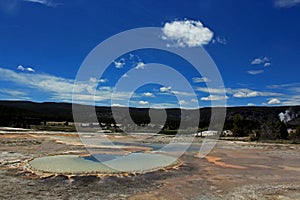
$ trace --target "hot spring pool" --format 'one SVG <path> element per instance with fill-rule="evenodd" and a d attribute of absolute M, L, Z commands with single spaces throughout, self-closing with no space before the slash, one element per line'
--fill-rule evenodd
<path fill-rule="evenodd" d="M 29 163 L 31 170 L 40 172 L 44 173 L 63 174 L 107 174 L 125 172 L 144 172 L 151 171 L 174 165 L 178 164 L 177 159 L 173 157 L 161 154 L 145 153 L 132 153 L 127 155 L 121 155 L 99 154 L 93 156 L 89 156 L 83 157 L 76 155 L 59 155 L 42 157 L 33 159 Z"/>

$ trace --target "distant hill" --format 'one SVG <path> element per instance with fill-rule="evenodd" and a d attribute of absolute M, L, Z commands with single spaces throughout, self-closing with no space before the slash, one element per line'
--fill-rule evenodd
<path fill-rule="evenodd" d="M 71 122 L 73 121 L 72 108 L 72 103 L 59 103 L 49 102 L 39 103 L 27 101 L 0 101 L 0 126 L 23 126 L 22 123 L 31 124 L 39 124 L 45 121 L 66 121 Z M 300 106 L 289 106 L 267 107 L 252 107 L 247 106 L 243 107 L 227 107 L 226 123 L 230 125 L 230 123 L 237 114 L 241 115 L 245 120 L 254 121 L 261 123 L 270 120 L 278 120 L 278 114 L 287 110 L 290 110 L 300 116 Z M 199 108 L 201 109 L 188 110 L 184 110 L 185 116 L 182 116 L 185 120 L 193 120 L 193 116 L 198 112 L 200 112 L 200 127 L 208 126 L 211 115 L 211 108 Z M 149 108 L 130 108 L 130 115 L 137 124 L 146 124 L 150 122 L 149 113 Z M 114 121 L 110 107 L 96 107 L 97 116 L 99 121 L 105 123 L 114 123 Z M 167 123 L 171 126 L 176 127 L 181 118 L 181 110 L 177 108 L 172 109 L 167 109 Z M 121 116 L 117 116 L 122 118 L 122 114 L 126 108 L 119 107 L 115 108 L 120 115 Z M 294 125 L 298 125 L 299 120 L 293 120 Z"/>

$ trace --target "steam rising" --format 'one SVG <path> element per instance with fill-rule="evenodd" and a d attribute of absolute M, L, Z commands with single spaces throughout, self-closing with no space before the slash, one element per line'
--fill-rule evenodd
<path fill-rule="evenodd" d="M 297 116 L 297 114 L 290 110 L 286 110 L 285 113 L 282 112 L 278 114 L 278 116 L 281 122 L 287 123 L 288 122 L 296 118 Z"/>

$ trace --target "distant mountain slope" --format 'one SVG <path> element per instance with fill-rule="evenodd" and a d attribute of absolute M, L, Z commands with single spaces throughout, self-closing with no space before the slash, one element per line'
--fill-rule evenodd
<path fill-rule="evenodd" d="M 36 124 L 45 121 L 73 121 L 72 108 L 72 103 L 56 103 L 52 102 L 38 103 L 27 101 L 0 101 L 0 125 L 9 125 L 14 122 L 19 121 L 25 121 L 28 123 Z M 245 107 L 227 107 L 226 123 L 232 121 L 233 117 L 238 114 L 242 116 L 244 119 L 254 121 L 263 122 L 267 120 L 274 120 L 278 119 L 278 114 L 287 110 L 291 110 L 295 113 L 299 113 L 300 117 L 300 106 L 289 106 L 267 107 Z M 149 113 L 149 108 L 130 108 L 130 112 L 131 116 L 136 123 L 141 124 L 150 122 Z M 114 123 L 114 122 L 110 107 L 96 107 L 97 116 L 100 122 Z M 211 108 L 200 108 L 200 123 L 201 124 L 206 127 L 209 123 L 211 114 Z M 167 109 L 168 122 L 176 122 L 180 121 L 181 111 L 180 109 L 175 108 L 173 109 Z M 195 113 L 199 112 L 198 108 L 193 110 L 185 110 L 186 116 L 182 116 L 184 120 L 193 120 Z M 127 108 L 118 107 L 120 108 L 115 108 L 119 116 L 116 117 L 122 117 L 122 115 Z"/>

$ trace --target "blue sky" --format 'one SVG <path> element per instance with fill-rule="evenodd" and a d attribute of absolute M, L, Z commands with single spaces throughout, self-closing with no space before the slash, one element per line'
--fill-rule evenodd
<path fill-rule="evenodd" d="M 190 108 L 217 105 L 219 101 L 226 100 L 228 106 L 255 105 L 259 106 L 300 105 L 300 82 L 299 78 L 300 48 L 300 0 L 286 0 L 242 1 L 236 0 L 216 1 L 212 0 L 184 1 L 100 0 L 0 0 L 0 100 L 27 100 L 41 102 L 45 101 L 66 102 L 72 102 L 72 91 L 76 75 L 82 63 L 91 50 L 111 36 L 127 30 L 143 27 L 161 27 L 165 37 L 176 44 L 176 48 L 186 48 L 203 47 L 214 61 L 220 73 L 224 83 L 226 94 L 220 93 L 220 87 L 208 88 L 206 83 L 213 82 L 213 77 L 204 77 L 196 71 L 186 61 L 162 51 L 140 50 L 121 55 L 112 62 L 101 77 L 90 77 L 89 81 L 80 84 L 82 91 L 73 95 L 77 97 L 78 102 L 89 104 L 95 99 L 97 105 L 110 105 L 115 86 L 120 79 L 137 80 L 137 77 L 129 76 L 130 70 L 139 70 L 139 78 L 147 76 L 147 64 L 155 62 L 170 66 L 179 71 L 187 80 L 193 88 L 197 98 L 187 92 L 178 90 L 171 85 L 150 84 L 142 85 L 134 91 L 118 91 L 113 98 L 113 105 L 142 107 L 157 106 Z M 163 74 L 158 70 L 157 74 L 168 76 Z M 181 99 L 177 99 L 177 94 L 181 95 Z M 129 103 L 127 95 L 131 95 Z"/>

